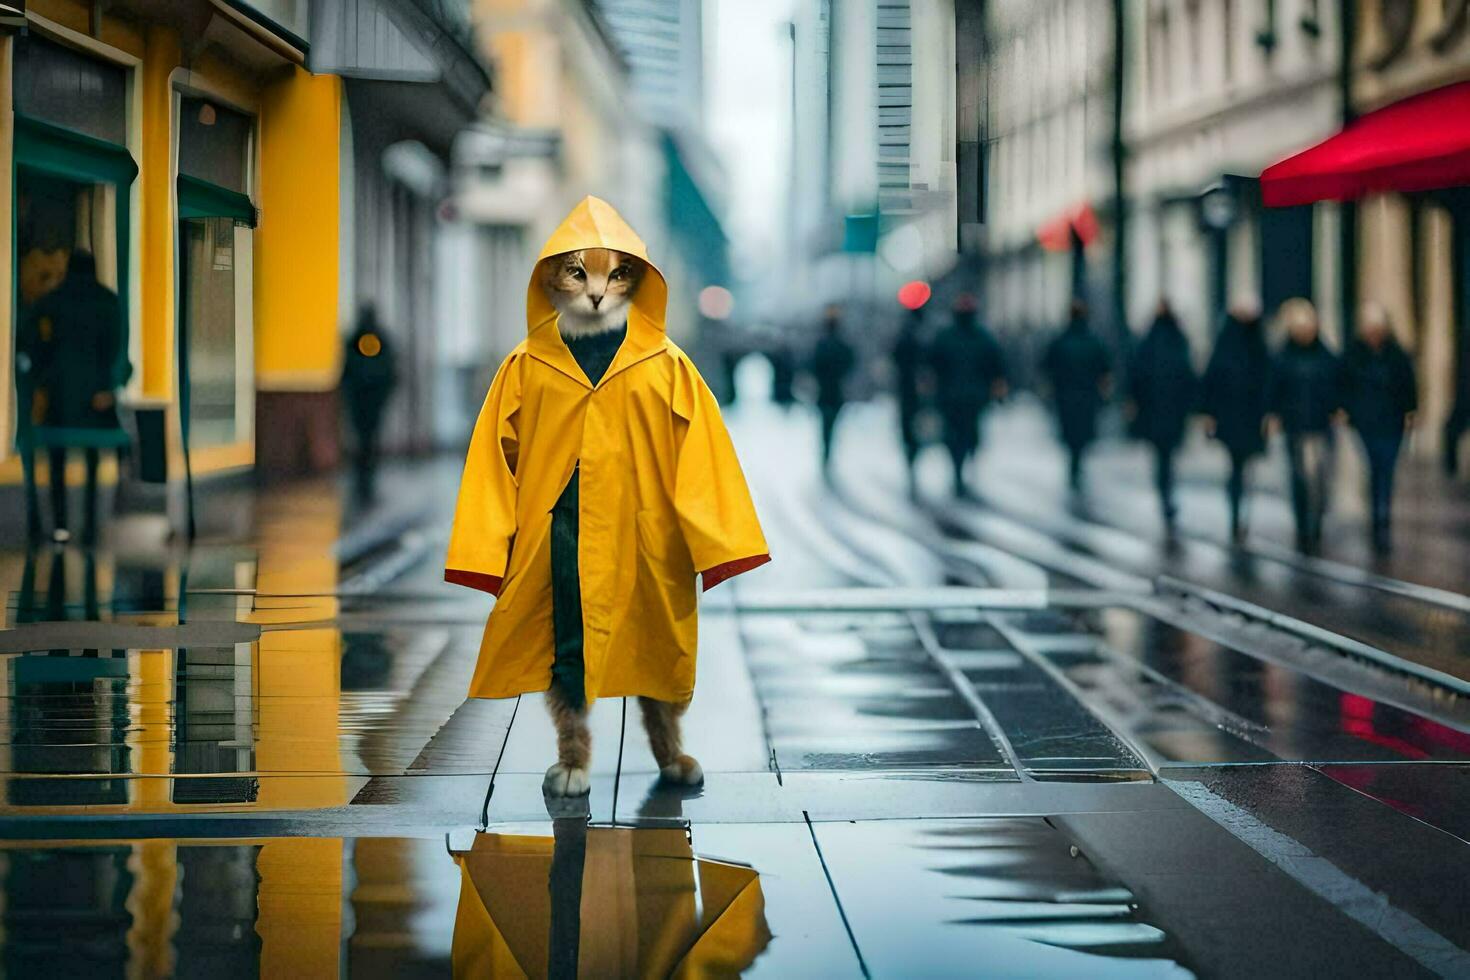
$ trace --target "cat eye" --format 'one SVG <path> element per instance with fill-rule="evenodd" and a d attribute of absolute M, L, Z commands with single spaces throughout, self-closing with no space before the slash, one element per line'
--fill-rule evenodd
<path fill-rule="evenodd" d="M 610 278 L 617 279 L 623 278 L 626 274 L 627 271 L 625 266 L 620 266 L 612 271 Z"/>
<path fill-rule="evenodd" d="M 583 269 L 575 267 L 570 270 L 571 275 L 576 279 L 580 280 L 585 278 L 585 273 Z"/>

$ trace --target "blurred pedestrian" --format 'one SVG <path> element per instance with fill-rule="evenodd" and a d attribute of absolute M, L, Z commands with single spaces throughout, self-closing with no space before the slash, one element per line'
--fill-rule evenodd
<path fill-rule="evenodd" d="M 766 351 L 772 367 L 772 401 L 783 410 L 789 409 L 795 401 L 794 386 L 796 370 L 795 360 L 790 345 L 783 340 L 777 339 Z"/>
<path fill-rule="evenodd" d="M 1134 351 L 1129 370 L 1129 396 L 1133 435 L 1149 444 L 1154 454 L 1156 486 L 1166 527 L 1172 529 L 1176 513 L 1174 497 L 1174 455 L 1184 438 L 1187 420 L 1194 406 L 1196 380 L 1191 361 L 1188 340 L 1167 300 L 1161 299 L 1148 332 Z"/>
<path fill-rule="evenodd" d="M 1061 439 L 1069 451 L 1069 485 L 1075 492 L 1081 485 L 1083 453 L 1095 438 L 1097 415 L 1107 395 L 1111 380 L 1111 371 L 1107 352 L 1102 342 L 1089 327 L 1087 306 L 1079 299 L 1073 299 L 1068 324 L 1046 349 L 1041 364 L 1042 372 L 1051 387 Z"/>
<path fill-rule="evenodd" d="M 962 293 L 955 302 L 951 323 L 937 335 L 930 350 L 929 362 L 934 375 L 936 404 L 943 423 L 944 439 L 952 461 L 956 496 L 969 496 L 970 492 L 964 480 L 964 464 L 978 453 L 981 416 L 991 401 L 1004 398 L 1007 391 L 1006 373 L 1002 352 L 993 334 L 977 320 L 975 297 Z"/>
<path fill-rule="evenodd" d="M 1251 461 L 1266 449 L 1262 424 L 1266 409 L 1266 387 L 1270 366 L 1270 357 L 1259 309 L 1250 305 L 1241 305 L 1227 313 L 1202 380 L 1200 407 L 1205 416 L 1206 432 L 1223 444 L 1229 455 L 1231 467 L 1227 485 L 1231 533 L 1235 541 L 1243 540 L 1246 532 L 1243 509 L 1247 469 Z"/>
<path fill-rule="evenodd" d="M 1316 309 L 1308 299 L 1294 298 L 1283 302 L 1278 314 L 1288 338 L 1274 359 L 1268 380 L 1266 402 L 1268 431 L 1283 430 L 1287 441 L 1291 489 L 1298 547 L 1304 550 L 1314 549 L 1320 540 L 1322 520 L 1326 510 L 1334 456 L 1332 424 L 1343 405 L 1342 367 L 1338 358 L 1321 341 Z"/>
<path fill-rule="evenodd" d="M 100 448 L 125 444 L 117 408 L 116 391 L 126 381 L 129 370 L 123 351 L 122 319 L 117 294 L 98 282 L 95 259 L 90 252 L 74 251 L 69 255 L 63 280 L 30 307 L 16 343 L 27 371 L 31 396 L 31 424 L 47 431 L 42 438 L 49 449 L 49 478 L 55 540 L 64 542 L 70 538 L 66 478 L 67 446 L 82 447 L 86 466 L 82 542 L 94 543 L 97 529 L 97 482 Z"/>
<path fill-rule="evenodd" d="M 855 366 L 856 356 L 853 348 L 841 337 L 841 313 L 839 307 L 831 306 L 825 310 L 822 335 L 814 347 L 809 368 L 817 387 L 817 404 L 821 418 L 822 464 L 825 472 L 830 462 L 837 418 L 846 400 L 846 383 Z"/>
<path fill-rule="evenodd" d="M 922 377 L 927 366 L 928 350 L 923 335 L 923 307 L 908 311 L 892 350 L 891 355 L 895 370 L 900 431 L 906 463 L 911 494 L 915 489 L 915 461 L 921 445 L 919 419 L 922 408 Z"/>
<path fill-rule="evenodd" d="M 355 331 L 347 342 L 342 379 L 342 388 L 349 417 L 356 437 L 355 488 L 359 499 L 366 503 L 375 498 L 381 424 L 385 408 L 397 381 L 395 354 L 379 323 L 375 307 L 369 303 L 361 307 Z"/>
<path fill-rule="evenodd" d="M 1344 355 L 1344 403 L 1352 426 L 1357 430 L 1368 459 L 1373 543 L 1378 552 L 1386 551 L 1390 544 L 1390 516 L 1394 473 L 1404 434 L 1412 427 L 1418 403 L 1417 385 L 1411 361 L 1393 334 L 1386 310 L 1375 302 L 1364 303 L 1358 317 L 1358 335 Z"/>

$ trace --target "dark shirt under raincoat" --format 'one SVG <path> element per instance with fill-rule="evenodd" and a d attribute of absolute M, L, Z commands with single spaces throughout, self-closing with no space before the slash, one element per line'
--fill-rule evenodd
<path fill-rule="evenodd" d="M 480 413 L 466 459 L 446 562 L 445 579 L 499 596 L 486 625 L 469 694 L 492 699 L 548 689 L 552 681 L 555 651 L 551 515 L 577 473 L 579 623 L 584 635 L 581 666 L 585 698 L 639 696 L 680 703 L 693 693 L 697 639 L 696 577 L 706 588 L 769 560 L 768 548 L 716 400 L 690 360 L 665 334 L 667 283 L 651 263 L 631 303 L 625 337 L 605 372 L 594 384 L 560 336 L 557 315 L 533 274 L 527 290 L 528 337 L 502 363 Z M 589 196 L 578 205 L 547 242 L 537 260 L 585 248 L 610 248 L 647 260 L 645 245 L 609 204 Z"/>
<path fill-rule="evenodd" d="M 1343 380 L 1341 362 L 1318 338 L 1309 345 L 1301 345 L 1289 340 L 1273 360 L 1268 382 L 1266 400 L 1268 412 L 1277 416 L 1288 435 L 1325 432 L 1329 429 L 1332 417 L 1343 405 Z"/>
<path fill-rule="evenodd" d="M 1196 380 L 1191 361 L 1188 341 L 1175 317 L 1170 313 L 1156 318 L 1148 332 L 1135 350 L 1130 363 L 1128 393 L 1137 410 L 1132 425 L 1132 435 L 1162 448 L 1176 447 L 1183 441 L 1188 417 L 1195 406 Z"/>
<path fill-rule="evenodd" d="M 1102 343 L 1081 318 L 1075 318 L 1049 345 L 1043 357 L 1041 367 L 1052 388 L 1062 442 L 1072 448 L 1081 448 L 1092 442 L 1096 435 L 1096 419 L 1103 402 L 1101 386 L 1110 369 L 1107 351 Z"/>
<path fill-rule="evenodd" d="M 1412 364 L 1408 356 L 1396 339 L 1390 336 L 1376 351 L 1360 340 L 1349 347 L 1344 359 L 1344 403 L 1352 426 L 1366 437 L 1388 437 L 1400 435 L 1404 429 L 1406 416 L 1416 411 L 1418 403 L 1417 385 Z"/>
<path fill-rule="evenodd" d="M 1261 321 L 1257 318 L 1245 320 L 1227 314 L 1201 383 L 1200 410 L 1215 419 L 1215 437 L 1236 457 L 1249 457 L 1265 450 L 1262 422 L 1266 411 L 1266 390 L 1271 361 Z"/>

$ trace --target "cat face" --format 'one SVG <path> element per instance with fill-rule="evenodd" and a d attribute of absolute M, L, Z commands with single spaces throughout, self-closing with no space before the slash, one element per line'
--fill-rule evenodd
<path fill-rule="evenodd" d="M 589 334 L 617 328 L 626 322 L 629 306 L 646 270 L 646 264 L 636 257 L 618 251 L 602 248 L 590 248 L 549 257 L 542 263 L 539 272 L 541 285 L 551 303 L 560 315 L 560 330 L 571 335 Z"/>

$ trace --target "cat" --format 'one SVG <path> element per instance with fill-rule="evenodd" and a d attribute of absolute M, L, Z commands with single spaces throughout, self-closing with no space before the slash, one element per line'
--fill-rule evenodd
<path fill-rule="evenodd" d="M 551 257 L 541 265 L 541 286 L 559 315 L 559 328 L 564 336 L 584 336 L 616 329 L 626 322 L 629 305 L 641 282 L 646 266 L 638 258 L 607 248 L 589 248 Z"/>
<path fill-rule="evenodd" d="M 540 271 L 541 287 L 559 314 L 558 328 L 564 338 L 584 337 L 617 329 L 626 322 L 629 307 L 647 268 L 639 258 L 606 248 L 590 248 L 554 256 L 544 262 Z M 544 699 L 557 733 L 558 761 L 547 770 L 542 789 L 550 796 L 582 796 L 590 790 L 591 735 L 587 724 L 587 708 L 568 698 L 554 680 Z M 673 703 L 639 697 L 643 722 L 662 780 L 673 785 L 697 786 L 703 783 L 703 773 L 698 761 L 683 752 L 680 721 L 690 702 Z"/>

